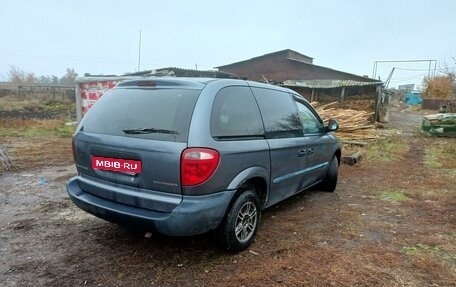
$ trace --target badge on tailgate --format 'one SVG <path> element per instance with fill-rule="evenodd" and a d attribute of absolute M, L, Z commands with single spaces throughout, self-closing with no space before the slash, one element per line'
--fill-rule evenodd
<path fill-rule="evenodd" d="M 141 173 L 142 168 L 141 161 L 137 160 L 131 160 L 115 158 L 109 158 L 97 156 L 92 156 L 92 168 L 97 169 L 109 171 L 121 172 L 128 173 Z"/>

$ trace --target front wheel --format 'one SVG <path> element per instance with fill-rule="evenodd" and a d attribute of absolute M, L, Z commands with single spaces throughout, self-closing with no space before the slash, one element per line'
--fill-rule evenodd
<path fill-rule="evenodd" d="M 329 165 L 327 173 L 322 182 L 320 183 L 319 188 L 323 191 L 330 192 L 334 192 L 336 188 L 337 184 L 338 176 L 338 167 L 339 165 L 338 160 L 336 156 L 335 155 Z"/>
<path fill-rule="evenodd" d="M 252 190 L 246 190 L 237 197 L 230 209 L 226 215 L 224 220 L 220 226 L 218 232 L 218 240 L 225 249 L 231 252 L 238 252 L 246 249 L 253 241 L 257 232 L 261 214 L 259 199 L 256 193 Z"/>

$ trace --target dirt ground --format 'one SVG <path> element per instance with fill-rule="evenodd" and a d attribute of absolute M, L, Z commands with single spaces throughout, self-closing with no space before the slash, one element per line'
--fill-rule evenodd
<path fill-rule="evenodd" d="M 0 174 L 0 281 L 2 286 L 431 286 L 456 286 L 456 162 L 453 157 L 439 157 L 430 147 L 456 147 L 456 139 L 429 138 L 419 134 L 418 129 L 421 114 L 393 112 L 387 129 L 381 131 L 397 148 L 391 160 L 372 160 L 367 156 L 356 166 L 340 166 L 340 180 L 335 193 L 305 192 L 264 211 L 258 236 L 251 248 L 239 254 L 228 254 L 216 246 L 211 234 L 189 238 L 170 238 L 154 234 L 151 238 L 89 215 L 75 207 L 66 196 L 65 182 L 76 173 L 71 162 L 69 138 L 62 138 L 59 143 L 41 144 L 43 152 L 37 161 L 22 164 L 18 171 Z M 23 153 L 17 151 L 24 139 L 4 138 L 1 143 L 17 158 Z M 385 149 L 384 158 L 389 157 Z"/>

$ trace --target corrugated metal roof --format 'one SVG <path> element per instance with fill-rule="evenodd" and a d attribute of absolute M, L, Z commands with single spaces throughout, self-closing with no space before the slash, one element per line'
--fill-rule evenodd
<path fill-rule="evenodd" d="M 232 78 L 236 79 L 241 78 L 234 74 L 226 72 L 214 70 L 198 70 L 188 69 L 173 67 L 163 68 L 150 70 L 146 70 L 132 73 L 128 73 L 121 75 L 95 75 L 85 74 L 84 77 L 80 77 L 76 78 L 76 82 L 79 83 L 94 81 L 95 82 L 99 81 L 122 80 L 135 79 L 143 77 L 159 76 L 178 77 L 197 77 L 220 78 Z"/>
<path fill-rule="evenodd" d="M 368 86 L 375 86 L 383 84 L 379 81 L 372 82 L 374 81 L 366 81 L 346 80 L 342 80 L 320 79 L 313 79 L 311 80 L 288 80 L 283 82 L 283 86 L 292 87 L 316 88 L 332 88 L 345 87 Z"/>
<path fill-rule="evenodd" d="M 224 67 L 235 65 L 248 62 L 250 61 L 268 57 L 279 54 L 285 54 L 289 55 L 291 53 L 295 53 L 303 58 L 310 59 L 310 64 L 312 64 L 312 61 L 314 58 L 308 56 L 295 51 L 290 49 L 287 49 L 278 51 L 275 52 L 269 53 L 259 56 L 254 57 L 246 60 L 239 61 L 237 62 L 219 66 L 214 67 L 220 70 Z M 294 58 L 289 58 L 288 56 L 285 58 L 295 60 Z M 301 60 L 297 60 L 295 61 L 299 61 Z"/>

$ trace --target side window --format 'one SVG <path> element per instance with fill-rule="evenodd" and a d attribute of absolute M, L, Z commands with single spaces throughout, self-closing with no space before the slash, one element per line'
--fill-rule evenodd
<path fill-rule="evenodd" d="M 312 112 L 312 108 L 307 105 L 303 102 L 297 99 L 295 99 L 296 104 L 298 108 L 299 116 L 300 119 L 302 123 L 304 131 L 304 134 L 320 133 L 324 131 L 324 125 L 318 117 Z"/>
<path fill-rule="evenodd" d="M 219 91 L 215 98 L 212 108 L 210 127 L 212 137 L 217 140 L 253 139 L 264 138 L 264 130 L 258 106 L 249 87 L 228 87 Z"/>
<path fill-rule="evenodd" d="M 267 138 L 284 138 L 299 137 L 303 136 L 303 131 L 300 119 L 295 105 L 289 93 L 260 88 L 252 88 L 253 91 L 260 107 L 264 122 L 266 135 Z"/>

